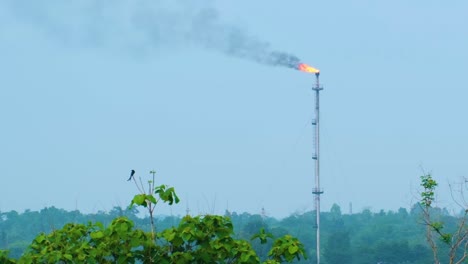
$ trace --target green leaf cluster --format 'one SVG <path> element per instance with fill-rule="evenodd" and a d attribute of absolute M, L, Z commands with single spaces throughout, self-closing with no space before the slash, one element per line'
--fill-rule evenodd
<path fill-rule="evenodd" d="M 3 264 L 13 264 L 17 262 L 14 260 L 9 258 L 9 251 L 5 250 L 0 250 L 0 263 Z"/>
<path fill-rule="evenodd" d="M 421 177 L 421 186 L 422 186 L 424 190 L 421 194 L 421 204 L 425 207 L 430 207 L 431 205 L 434 201 L 435 197 L 434 198 L 435 193 L 434 191 L 438 184 L 437 183 L 432 177 L 431 174 L 426 174 L 422 176 Z"/>
<path fill-rule="evenodd" d="M 54 231 L 49 234 L 42 233 L 35 238 L 24 255 L 19 259 L 18 263 L 105 263 L 133 263 L 137 260 L 145 258 L 145 248 L 151 241 L 146 233 L 137 229 L 133 229 L 133 222 L 125 217 L 117 217 L 106 229 L 101 223 L 75 224 L 66 224 L 62 229 Z"/>
<path fill-rule="evenodd" d="M 179 203 L 180 200 L 176 193 L 174 189 L 174 187 L 169 187 L 166 185 L 162 185 L 155 187 L 155 193 L 159 195 L 160 200 L 171 205 L 174 203 Z"/>
<path fill-rule="evenodd" d="M 175 191 L 173 187 L 169 187 L 166 185 L 161 185 L 154 188 L 154 193 L 158 195 L 159 199 L 158 199 L 153 195 L 144 193 L 135 195 L 131 202 L 130 207 L 134 206 L 134 205 L 146 207 L 150 206 L 151 204 L 155 205 L 156 204 L 160 201 L 162 201 L 171 205 L 175 203 L 179 203 L 181 201 L 175 192 Z"/>
<path fill-rule="evenodd" d="M 256 264 L 261 263 L 258 256 L 248 241 L 233 238 L 233 226 L 231 221 L 227 216 L 207 215 L 206 216 L 184 217 L 178 226 L 170 228 L 157 233 L 157 241 L 153 241 L 151 233 L 134 228 L 134 223 L 126 217 L 116 217 L 107 228 L 100 223 L 76 224 L 66 224 L 62 229 L 54 231 L 49 234 L 41 233 L 33 241 L 23 256 L 17 261 L 9 259 L 6 251 L 0 251 L 0 263 L 18 263 L 22 264 L 43 263 L 88 263 L 92 264 L 125 263 L 201 263 L 249 263 Z M 269 259 L 263 263 L 275 263 L 290 262 L 305 256 L 304 246 L 295 238 L 287 235 L 276 240 L 269 254 Z M 270 238 L 271 234 L 266 234 L 263 229 L 256 237 L 263 239 Z"/>
<path fill-rule="evenodd" d="M 172 227 L 156 233 L 153 227 L 153 218 L 151 217 L 151 232 L 147 232 L 134 228 L 134 222 L 126 217 L 117 217 L 106 227 L 99 222 L 83 224 L 71 223 L 66 224 L 62 229 L 56 230 L 48 234 L 42 233 L 36 236 L 24 254 L 17 260 L 18 264 L 53 263 L 65 264 L 70 263 L 107 264 L 114 263 L 120 264 L 129 263 L 176 263 L 180 264 L 205 263 L 248 263 L 257 264 L 261 262 L 257 254 L 248 241 L 234 238 L 234 228 L 230 218 L 226 216 L 206 215 L 193 217 L 187 216 L 182 219 L 177 227 Z M 269 259 L 264 263 L 273 263 L 290 262 L 305 256 L 304 246 L 294 237 L 287 235 L 274 241 L 273 246 L 269 253 Z M 159 198 L 151 194 L 142 193 L 134 196 L 130 206 L 136 205 L 150 208 L 150 214 L 159 200 L 171 205 L 180 201 L 174 189 L 165 185 L 161 185 L 154 188 L 154 192 Z M 259 238 L 263 244 L 273 236 L 262 229 L 252 238 Z M 0 251 L 0 263 L 15 263 L 15 260 L 9 259 L 6 251 Z"/>
<path fill-rule="evenodd" d="M 425 175 L 421 176 L 421 186 L 424 188 L 421 194 L 421 200 L 423 220 L 426 227 L 426 239 L 433 253 L 434 262 L 439 263 L 441 245 L 435 241 L 434 237 L 438 237 L 439 239 L 448 250 L 448 264 L 459 263 L 465 263 L 468 257 L 467 244 L 468 246 L 468 229 L 466 223 L 467 223 L 468 211 L 464 205 L 463 205 L 454 198 L 452 186 L 451 188 L 452 196 L 455 203 L 463 208 L 463 213 L 455 222 L 456 228 L 448 231 L 442 231 L 446 229 L 446 224 L 440 220 L 440 215 L 437 215 L 437 208 L 432 207 L 432 205 L 435 200 L 435 190 L 438 184 L 432 177 L 430 173 Z M 466 189 L 466 179 L 460 185 L 461 189 Z M 465 199 L 463 192 L 461 190 L 461 201 Z"/>
<path fill-rule="evenodd" d="M 303 245 L 298 239 L 290 235 L 286 235 L 283 237 L 278 239 L 274 242 L 273 247 L 268 254 L 271 259 L 279 263 L 286 262 L 291 262 L 295 259 L 300 260 L 302 256 L 306 256 L 305 250 Z"/>

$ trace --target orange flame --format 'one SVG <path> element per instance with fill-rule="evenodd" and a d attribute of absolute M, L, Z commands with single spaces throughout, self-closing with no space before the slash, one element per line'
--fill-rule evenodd
<path fill-rule="evenodd" d="M 298 66 L 298 70 L 309 73 L 318 73 L 321 71 L 304 63 L 300 63 Z"/>

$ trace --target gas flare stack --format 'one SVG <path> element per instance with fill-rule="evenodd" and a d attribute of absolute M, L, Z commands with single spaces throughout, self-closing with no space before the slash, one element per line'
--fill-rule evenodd
<path fill-rule="evenodd" d="M 323 190 L 320 186 L 320 173 L 319 136 L 319 96 L 319 92 L 324 88 L 320 85 L 319 78 L 320 74 L 320 70 L 303 63 L 300 63 L 297 65 L 297 69 L 304 72 L 311 73 L 315 74 L 316 78 L 316 85 L 312 89 L 315 93 L 315 116 L 311 123 L 314 127 L 314 152 L 312 157 L 315 162 L 315 186 L 312 192 L 315 197 L 315 205 L 316 221 L 314 227 L 316 230 L 316 246 L 317 264 L 320 264 L 320 195 L 323 194 Z"/>
<path fill-rule="evenodd" d="M 315 197 L 315 205 L 316 221 L 314 227 L 316 228 L 317 258 L 317 264 L 320 264 L 320 195 L 324 192 L 320 185 L 320 151 L 319 145 L 320 141 L 319 132 L 320 132 L 319 125 L 320 104 L 319 103 L 319 92 L 324 89 L 320 84 L 319 79 L 320 71 L 315 72 L 316 80 L 316 85 L 312 89 L 315 93 L 315 118 L 313 119 L 312 124 L 314 127 L 314 151 L 313 158 L 315 161 L 315 186 L 312 192 Z"/>

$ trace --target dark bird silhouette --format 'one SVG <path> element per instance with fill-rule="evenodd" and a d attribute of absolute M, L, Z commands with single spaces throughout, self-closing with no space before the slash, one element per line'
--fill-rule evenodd
<path fill-rule="evenodd" d="M 131 170 L 131 173 L 129 179 L 126 181 L 130 181 L 133 177 L 135 173 L 135 170 Z"/>

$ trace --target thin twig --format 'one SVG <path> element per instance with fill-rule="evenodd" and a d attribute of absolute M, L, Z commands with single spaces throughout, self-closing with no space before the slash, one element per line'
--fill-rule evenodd
<path fill-rule="evenodd" d="M 140 194 L 144 194 L 144 192 L 139 186 L 137 182 L 135 177 L 133 177 L 133 180 L 137 188 L 140 193 Z"/>
<path fill-rule="evenodd" d="M 144 188 L 145 189 L 143 184 L 142 181 L 141 177 L 139 177 L 140 187 L 141 185 L 142 194 L 147 194 L 144 192 Z"/>

